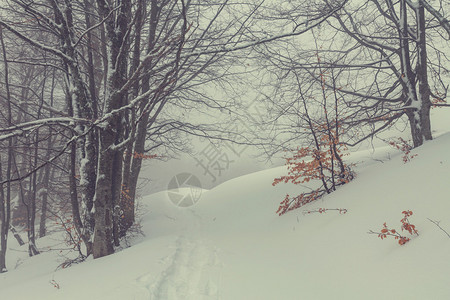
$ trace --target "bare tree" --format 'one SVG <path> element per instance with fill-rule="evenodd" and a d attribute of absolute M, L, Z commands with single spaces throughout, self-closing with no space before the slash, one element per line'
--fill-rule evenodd
<path fill-rule="evenodd" d="M 290 79 L 292 71 L 307 74 L 317 82 L 321 82 L 323 74 L 317 71 L 319 64 L 328 70 L 328 76 L 333 73 L 334 80 L 326 83 L 326 89 L 334 90 L 340 99 L 340 103 L 346 105 L 346 112 L 341 124 L 348 135 L 343 141 L 350 145 L 354 145 L 391 127 L 399 121 L 408 122 L 414 147 L 420 146 L 424 140 L 432 140 L 430 114 L 430 107 L 449 106 L 445 101 L 448 87 L 443 77 L 448 71 L 448 58 L 444 52 L 450 41 L 446 38 L 448 21 L 444 17 L 445 11 L 435 9 L 426 1 L 411 2 L 406 0 L 394 1 L 347 2 L 342 10 L 335 12 L 332 18 L 327 19 L 326 25 L 314 30 L 314 34 L 309 42 L 304 44 L 297 40 L 292 40 L 281 50 L 275 47 L 269 48 L 263 53 L 269 62 L 268 66 L 277 74 L 279 80 L 279 94 L 287 91 L 283 88 L 296 80 Z M 319 48 L 315 49 L 309 46 L 314 38 L 319 44 Z M 319 1 L 324 5 L 333 5 L 328 1 Z M 321 62 L 315 59 L 314 55 L 320 55 Z"/>
<path fill-rule="evenodd" d="M 1 184 L 0 189 L 0 219 L 1 223 L 0 232 L 0 273 L 6 272 L 6 256 L 8 236 L 11 214 L 11 182 L 6 182 L 5 184 Z M 12 123 L 11 96 L 10 96 L 8 67 L 6 50 L 3 33 L 3 29 L 0 25 L 0 40 L 4 64 L 4 78 L 6 94 L 6 98 L 2 102 L 6 102 L 7 112 L 5 125 L 9 127 Z M 3 176 L 10 179 L 12 167 L 12 137 L 7 140 L 6 170 L 6 174 L 3 175 L 3 164 L 2 157 L 0 157 L 0 181 L 3 181 Z"/>

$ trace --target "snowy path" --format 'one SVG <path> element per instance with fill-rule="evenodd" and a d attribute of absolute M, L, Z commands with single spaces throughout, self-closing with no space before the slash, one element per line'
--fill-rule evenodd
<path fill-rule="evenodd" d="M 218 259 L 217 250 L 213 247 L 208 245 L 206 241 L 180 236 L 176 242 L 176 248 L 175 253 L 162 260 L 162 263 L 167 264 L 165 270 L 155 278 L 150 278 L 150 276 L 144 276 L 138 279 L 140 285 L 146 287 L 150 294 L 150 299 L 166 299 L 170 300 L 174 299 L 199 300 L 220 299 L 220 293 L 219 293 L 221 273 L 221 264 Z"/>

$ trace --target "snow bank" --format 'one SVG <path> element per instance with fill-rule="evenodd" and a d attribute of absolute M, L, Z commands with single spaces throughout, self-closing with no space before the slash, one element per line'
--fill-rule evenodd
<path fill-rule="evenodd" d="M 199 200 L 195 205 L 185 208 L 175 206 L 164 191 L 143 198 L 146 213 L 141 223 L 146 236 L 135 240 L 135 245 L 113 255 L 54 272 L 56 253 L 50 252 L 25 261 L 26 254 L 15 255 L 26 248 L 18 248 L 12 239 L 9 260 L 10 272 L 0 275 L 0 299 L 275 299 L 450 299 L 450 239 L 428 219 L 441 221 L 440 225 L 450 232 L 450 159 L 448 153 L 450 146 L 450 134 L 445 134 L 414 151 L 417 156 L 405 165 L 399 155 L 389 148 L 377 149 L 376 156 L 367 151 L 352 154 L 351 161 L 358 162 L 357 179 L 323 199 L 280 217 L 274 213 L 285 194 L 299 194 L 306 188 L 289 184 L 272 186 L 273 179 L 285 173 L 284 167 L 262 171 L 230 180 L 209 191 L 203 191 Z M 369 230 L 379 231 L 384 223 L 399 230 L 402 210 L 411 210 L 415 213 L 410 219 L 421 234 L 402 247 L 392 237 L 382 241 L 375 235 L 367 234 Z M 303 214 L 303 210 L 312 210 L 318 208 L 345 208 L 349 212 L 343 216 L 332 210 L 324 214 Z M 52 280 L 59 284 L 59 290 L 53 286 Z M 21 263 L 14 268 L 19 258 Z"/>

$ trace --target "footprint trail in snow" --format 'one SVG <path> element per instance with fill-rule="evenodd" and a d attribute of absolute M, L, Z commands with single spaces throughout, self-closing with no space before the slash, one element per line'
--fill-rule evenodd
<path fill-rule="evenodd" d="M 194 300 L 205 300 L 220 299 L 219 291 L 222 266 L 218 259 L 217 250 L 202 240 L 191 239 L 181 236 L 176 243 L 176 252 L 162 261 L 168 263 L 164 271 L 151 281 L 147 283 L 146 287 L 149 291 L 151 300 L 175 300 L 179 299 Z M 141 284 L 144 282 L 140 278 Z"/>

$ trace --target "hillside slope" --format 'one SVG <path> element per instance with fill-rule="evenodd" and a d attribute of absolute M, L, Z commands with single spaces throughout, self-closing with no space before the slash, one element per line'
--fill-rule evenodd
<path fill-rule="evenodd" d="M 280 217 L 274 213 L 286 193 L 293 194 L 302 192 L 303 187 L 281 184 L 275 187 L 271 185 L 274 178 L 285 173 L 284 167 L 266 170 L 230 180 L 211 190 L 203 192 L 197 205 L 186 208 L 175 207 L 165 192 L 149 195 L 142 200 L 146 212 L 141 223 L 146 236 L 134 240 L 135 245 L 110 256 L 54 272 L 56 253 L 51 252 L 26 260 L 5 274 L 0 274 L 0 299 L 256 299 L 450 299 L 450 238 L 427 218 L 441 221 L 440 225 L 450 232 L 450 134 L 445 134 L 414 151 L 417 156 L 405 165 L 400 156 L 389 149 L 377 149 L 377 161 L 366 152 L 352 153 L 351 160 L 358 163 L 356 179 L 323 199 Z M 400 231 L 402 210 L 413 210 L 410 220 L 420 232 L 402 247 L 392 238 L 382 240 L 375 235 L 368 234 L 369 230 L 380 231 L 384 222 Z M 306 210 L 313 210 L 319 208 L 344 208 L 348 210 L 346 214 L 330 211 L 323 214 L 302 214 Z M 9 266 L 14 266 L 24 254 L 16 255 L 11 249 Z M 11 248 L 22 250 L 11 240 Z M 59 284 L 59 290 L 51 283 Z"/>

